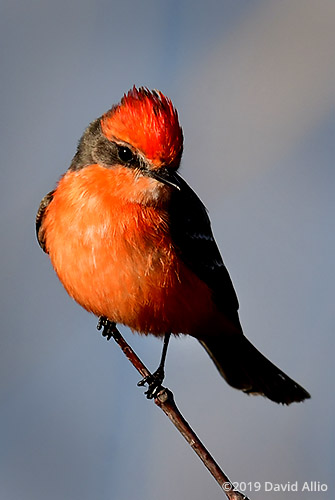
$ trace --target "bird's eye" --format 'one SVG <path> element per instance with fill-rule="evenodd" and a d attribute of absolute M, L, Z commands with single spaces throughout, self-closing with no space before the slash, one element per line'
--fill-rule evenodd
<path fill-rule="evenodd" d="M 122 162 L 127 163 L 131 161 L 133 157 L 133 154 L 130 148 L 123 146 L 119 146 L 118 149 L 118 154 L 119 158 Z"/>

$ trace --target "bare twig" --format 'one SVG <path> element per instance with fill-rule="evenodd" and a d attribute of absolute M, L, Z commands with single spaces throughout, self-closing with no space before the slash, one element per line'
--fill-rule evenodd
<path fill-rule="evenodd" d="M 159 391 L 155 398 L 155 404 L 163 410 L 163 411 L 183 436 L 198 456 L 215 479 L 228 498 L 230 500 L 248 500 L 248 498 L 233 488 L 233 485 L 227 476 L 222 470 L 194 432 L 177 407 L 174 400 L 173 394 L 169 389 L 162 387 Z M 113 337 L 128 359 L 143 377 L 151 376 L 150 372 L 146 367 L 120 333 L 115 324 L 108 321 L 105 323 L 99 323 L 98 328 L 101 329 L 104 325 L 104 330 L 103 335 L 109 338 Z"/>

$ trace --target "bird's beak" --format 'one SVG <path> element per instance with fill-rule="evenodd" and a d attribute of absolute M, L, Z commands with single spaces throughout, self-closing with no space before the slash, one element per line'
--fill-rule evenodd
<path fill-rule="evenodd" d="M 159 169 L 152 169 L 148 172 L 148 176 L 149 176 L 164 184 L 168 185 L 178 190 L 182 189 L 181 188 L 179 183 L 178 178 L 175 174 L 171 172 L 167 169 L 163 169 L 162 167 Z"/>

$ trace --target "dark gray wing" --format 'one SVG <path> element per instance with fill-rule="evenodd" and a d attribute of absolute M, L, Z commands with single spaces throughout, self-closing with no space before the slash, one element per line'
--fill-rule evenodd
<path fill-rule="evenodd" d="M 180 189 L 173 190 L 170 208 L 170 230 L 173 241 L 183 261 L 201 280 L 205 282 L 212 291 L 214 301 L 219 309 L 232 319 L 236 319 L 239 304 L 230 276 L 225 266 L 214 238 L 206 208 L 196 194 L 179 175 L 173 174 Z"/>
<path fill-rule="evenodd" d="M 54 190 L 50 192 L 42 199 L 37 212 L 35 223 L 36 223 L 36 233 L 39 244 L 43 251 L 47 253 L 46 247 L 45 246 L 45 242 L 43 224 L 42 225 L 45 212 L 46 209 L 52 200 L 53 198 Z"/>

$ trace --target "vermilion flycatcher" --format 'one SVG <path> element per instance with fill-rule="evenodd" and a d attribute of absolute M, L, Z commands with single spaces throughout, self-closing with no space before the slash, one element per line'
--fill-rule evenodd
<path fill-rule="evenodd" d="M 230 278 L 212 234 L 210 223 L 205 207 L 195 193 L 177 173 L 183 150 L 183 136 L 177 113 L 170 100 L 160 92 L 134 87 L 109 111 L 91 123 L 82 136 L 76 153 L 69 168 L 52 191 L 43 198 L 37 214 L 36 224 L 38 240 L 44 251 L 49 254 L 53 266 L 60 280 L 71 297 L 87 310 L 112 322 L 123 324 L 140 333 L 165 337 L 165 352 L 159 370 L 149 383 L 148 397 L 153 396 L 163 377 L 163 367 L 169 334 L 187 334 L 197 338 L 209 354 L 221 374 L 230 385 L 249 394 L 260 394 L 278 403 L 298 402 L 310 397 L 308 393 L 261 354 L 243 334 L 238 315 L 238 301 Z"/>

